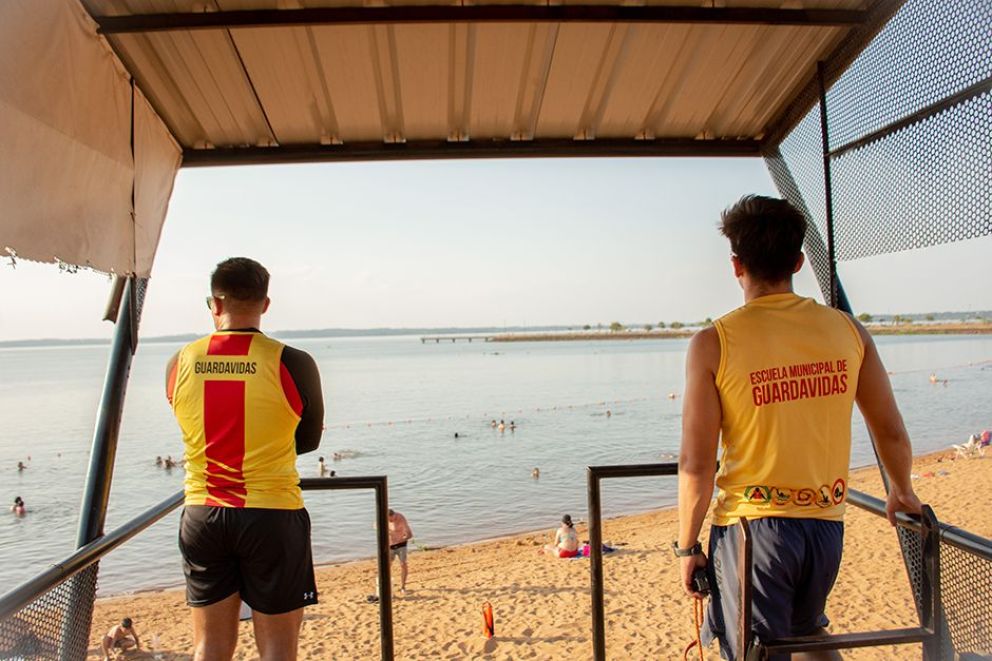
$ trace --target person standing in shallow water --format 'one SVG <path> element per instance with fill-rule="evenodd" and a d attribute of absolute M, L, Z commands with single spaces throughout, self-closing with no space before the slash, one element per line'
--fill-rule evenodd
<path fill-rule="evenodd" d="M 856 400 L 876 442 L 879 456 L 892 484 L 885 510 L 894 526 L 896 512 L 920 512 L 921 506 L 910 481 L 912 449 L 886 373 L 870 335 L 849 315 L 793 294 L 792 277 L 802 267 L 806 218 L 785 201 L 749 195 L 723 213 L 721 230 L 731 243 L 733 271 L 743 290 L 744 305 L 694 335 L 687 351 L 681 450 L 679 460 L 679 539 L 672 545 L 681 563 L 681 587 L 691 598 L 705 598 L 693 590 L 692 575 L 697 569 L 706 569 L 712 592 L 704 628 L 704 643 L 717 639 L 724 657 L 734 661 L 738 642 L 737 535 L 733 525 L 742 517 L 749 519 L 755 568 L 752 603 L 754 633 L 764 640 L 818 634 L 828 623 L 824 608 L 840 564 L 843 541 L 843 518 L 850 458 L 852 408 Z M 712 499 L 714 479 L 719 490 L 715 503 L 707 555 L 698 537 Z M 838 659 L 834 652 L 794 656 L 798 659 Z M 724 442 L 720 474 L 716 473 L 718 444 Z"/>
<path fill-rule="evenodd" d="M 239 611 L 242 599 L 251 607 L 256 643 L 261 661 L 295 661 L 304 606 L 317 603 L 310 539 L 310 519 L 303 502 L 296 465 L 297 455 L 317 449 L 323 430 L 323 399 L 317 367 L 310 355 L 275 341 L 260 332 L 261 316 L 267 311 L 269 275 L 262 265 L 245 257 L 222 261 L 211 276 L 208 305 L 216 332 L 187 345 L 168 363 L 165 389 L 184 437 L 186 462 L 185 505 L 181 519 L 179 540 L 187 586 L 186 597 L 192 613 L 194 661 L 232 659 L 237 644 Z"/>

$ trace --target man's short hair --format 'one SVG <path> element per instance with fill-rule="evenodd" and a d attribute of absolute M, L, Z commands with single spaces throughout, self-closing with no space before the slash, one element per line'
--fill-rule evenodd
<path fill-rule="evenodd" d="M 755 278 L 767 282 L 780 282 L 790 277 L 793 273 L 801 252 L 806 229 L 806 221 L 803 215 L 786 200 L 748 194 L 722 213 L 720 230 L 730 241 L 732 250 L 746 271 Z"/>
<path fill-rule="evenodd" d="M 266 300 L 270 274 L 260 263 L 249 258 L 241 257 L 234 257 L 223 261 L 218 264 L 211 276 L 211 291 L 213 295 L 228 297 L 239 301 L 252 302 L 260 302 Z"/>

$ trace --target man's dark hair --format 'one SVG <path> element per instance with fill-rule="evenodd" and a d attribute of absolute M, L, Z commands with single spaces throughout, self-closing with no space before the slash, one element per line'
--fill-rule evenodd
<path fill-rule="evenodd" d="M 124 617 L 120 625 L 124 628 L 131 628 L 133 624 L 132 619 L 128 617 Z"/>
<path fill-rule="evenodd" d="M 779 282 L 791 277 L 801 253 L 806 227 L 806 221 L 802 214 L 786 200 L 748 194 L 722 213 L 720 230 L 730 241 L 733 252 L 750 275 L 765 282 Z"/>
<path fill-rule="evenodd" d="M 211 276 L 211 292 L 215 295 L 220 295 L 241 301 L 258 302 L 266 300 L 270 274 L 260 263 L 249 258 L 241 257 L 234 257 L 223 261 L 218 264 Z"/>

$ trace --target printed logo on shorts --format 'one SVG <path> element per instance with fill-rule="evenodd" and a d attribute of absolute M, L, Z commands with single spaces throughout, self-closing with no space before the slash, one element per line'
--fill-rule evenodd
<path fill-rule="evenodd" d="M 315 592 L 305 592 L 303 595 L 303 599 L 306 600 L 310 600 L 314 599 L 315 595 Z"/>
<path fill-rule="evenodd" d="M 749 486 L 745 488 L 744 494 L 747 501 L 751 503 L 768 503 L 771 499 L 770 489 L 766 486 Z"/>

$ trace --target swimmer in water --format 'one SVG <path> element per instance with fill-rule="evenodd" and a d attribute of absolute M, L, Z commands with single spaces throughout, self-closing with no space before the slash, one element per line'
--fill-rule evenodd
<path fill-rule="evenodd" d="M 318 472 L 319 476 L 323 477 L 327 472 L 324 456 L 320 456 L 318 462 Z"/>
<path fill-rule="evenodd" d="M 161 456 L 156 456 L 155 462 L 155 466 L 158 467 L 162 467 L 163 463 L 163 460 Z"/>
<path fill-rule="evenodd" d="M 454 438 L 456 439 L 460 438 L 460 436 L 458 432 L 455 432 L 454 434 Z"/>
<path fill-rule="evenodd" d="M 492 419 L 490 423 L 491 428 L 496 428 L 498 423 L 497 422 L 495 419 Z"/>
<path fill-rule="evenodd" d="M 497 428 L 500 433 L 501 431 L 501 433 L 505 431 L 505 424 L 503 420 L 500 420 L 500 421 Z"/>
<path fill-rule="evenodd" d="M 612 414 L 611 410 L 607 409 L 606 413 L 606 417 L 609 418 L 613 415 Z"/>
<path fill-rule="evenodd" d="M 24 502 L 20 496 L 16 496 L 13 504 L 9 510 L 16 515 L 14 516 L 23 517 L 26 513 L 26 507 Z"/>
<path fill-rule="evenodd" d="M 536 467 L 532 469 L 532 471 L 531 475 L 533 479 L 539 479 L 540 477 L 540 469 Z"/>
<path fill-rule="evenodd" d="M 512 419 L 509 427 L 511 431 L 511 432 L 515 431 L 516 427 L 515 421 L 512 421 Z"/>
<path fill-rule="evenodd" d="M 932 372 L 929 376 L 929 380 L 931 384 L 935 384 L 938 382 L 938 378 L 936 374 Z"/>
<path fill-rule="evenodd" d="M 23 462 L 19 461 L 17 467 L 18 472 L 23 472 L 27 467 Z"/>

